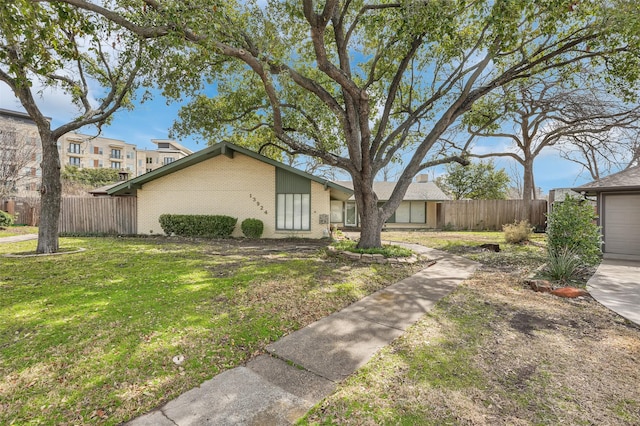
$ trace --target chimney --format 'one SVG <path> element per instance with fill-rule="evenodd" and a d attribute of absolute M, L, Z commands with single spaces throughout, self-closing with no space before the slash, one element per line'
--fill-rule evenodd
<path fill-rule="evenodd" d="M 415 177 L 417 183 L 426 183 L 429 181 L 429 177 L 428 174 L 420 174 Z"/>

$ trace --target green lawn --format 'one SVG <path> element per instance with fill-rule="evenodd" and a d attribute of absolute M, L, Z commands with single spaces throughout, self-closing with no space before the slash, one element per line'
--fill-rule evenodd
<path fill-rule="evenodd" d="M 31 234 L 38 234 L 38 228 L 29 226 L 11 226 L 4 229 L 0 228 L 0 238 L 20 235 Z"/>
<path fill-rule="evenodd" d="M 269 342 L 343 307 L 380 288 L 415 272 L 420 265 L 404 266 L 352 264 L 327 256 L 323 248 L 295 249 L 302 241 L 292 242 L 293 248 L 274 249 L 267 243 L 241 243 L 236 240 L 192 242 L 149 238 L 61 238 L 61 245 L 64 249 L 83 247 L 88 251 L 75 254 L 29 258 L 0 258 L 0 424 L 78 424 L 95 423 L 116 424 L 146 412 L 226 369 L 239 365 L 262 351 Z M 0 245 L 0 254 L 34 251 L 36 241 Z M 177 354 L 185 357 L 185 362 L 178 366 L 172 360 Z"/>

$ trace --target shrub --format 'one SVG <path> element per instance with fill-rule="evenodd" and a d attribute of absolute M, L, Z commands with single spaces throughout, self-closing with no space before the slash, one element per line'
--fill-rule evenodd
<path fill-rule="evenodd" d="M 570 249 L 584 264 L 591 265 L 598 264 L 600 257 L 600 235 L 599 228 L 595 223 L 596 215 L 592 206 L 568 195 L 563 202 L 554 204 L 552 212 L 547 217 L 547 235 L 549 255 Z"/>
<path fill-rule="evenodd" d="M 241 224 L 241 229 L 244 235 L 248 238 L 260 238 L 262 234 L 264 229 L 264 225 L 262 221 L 258 219 L 250 218 L 246 218 Z"/>
<path fill-rule="evenodd" d="M 564 247 L 557 250 L 550 250 L 548 258 L 547 267 L 549 274 L 554 280 L 565 281 L 573 276 L 582 263 L 580 258 L 576 253 L 576 252 L 566 247 Z"/>
<path fill-rule="evenodd" d="M 229 238 L 233 231 L 237 222 L 237 218 L 221 215 L 186 215 L 162 214 L 159 219 L 162 228 L 165 234 L 192 237 Z"/>
<path fill-rule="evenodd" d="M 14 222 L 14 217 L 8 213 L 5 212 L 0 210 L 0 227 L 2 227 L 11 226 Z"/>
<path fill-rule="evenodd" d="M 533 229 L 529 222 L 526 219 L 521 221 L 510 224 L 503 225 L 503 231 L 505 235 L 505 242 L 513 244 L 520 243 L 524 241 L 528 241 Z"/>

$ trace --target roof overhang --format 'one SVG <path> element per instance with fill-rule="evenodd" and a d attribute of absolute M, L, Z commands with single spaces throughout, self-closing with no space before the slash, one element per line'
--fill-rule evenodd
<path fill-rule="evenodd" d="M 604 187 L 581 187 L 571 188 L 571 190 L 576 192 L 582 195 L 589 196 L 593 196 L 603 192 L 635 192 L 640 191 L 640 186 L 608 186 Z"/>

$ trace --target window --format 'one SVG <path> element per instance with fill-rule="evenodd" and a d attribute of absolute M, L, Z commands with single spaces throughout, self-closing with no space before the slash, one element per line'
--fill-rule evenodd
<path fill-rule="evenodd" d="M 165 157 L 164 160 L 164 165 L 169 164 L 175 161 L 175 158 L 173 157 Z"/>
<path fill-rule="evenodd" d="M 310 230 L 311 223 L 310 216 L 311 204 L 310 200 L 311 188 L 311 181 L 307 178 L 277 167 L 276 172 L 276 230 Z"/>
<path fill-rule="evenodd" d="M 386 223 L 426 223 L 426 203 L 421 201 L 403 201 L 398 207 L 392 217 Z"/>
<path fill-rule="evenodd" d="M 153 158 L 149 157 L 147 157 L 146 160 L 146 164 L 153 164 Z"/>
<path fill-rule="evenodd" d="M 150 168 L 147 168 L 146 171 L 146 173 L 148 173 L 154 170 Z"/>
<path fill-rule="evenodd" d="M 343 202 L 338 200 L 331 200 L 330 203 L 330 222 L 333 223 L 341 223 L 343 220 Z"/>
<path fill-rule="evenodd" d="M 112 161 L 111 164 L 111 168 L 114 169 L 118 169 L 118 171 L 121 167 L 121 162 Z"/>
<path fill-rule="evenodd" d="M 69 157 L 69 163 L 70 165 L 80 167 L 81 163 L 81 159 L 78 157 Z"/>
<path fill-rule="evenodd" d="M 122 158 L 121 150 L 119 149 L 111 149 L 111 158 L 115 158 L 118 159 Z"/>
<path fill-rule="evenodd" d="M 80 154 L 81 152 L 81 144 L 77 143 L 70 143 L 68 147 L 68 152 L 71 153 Z"/>
<path fill-rule="evenodd" d="M 277 194 L 277 229 L 286 230 L 310 230 L 310 194 Z"/>

